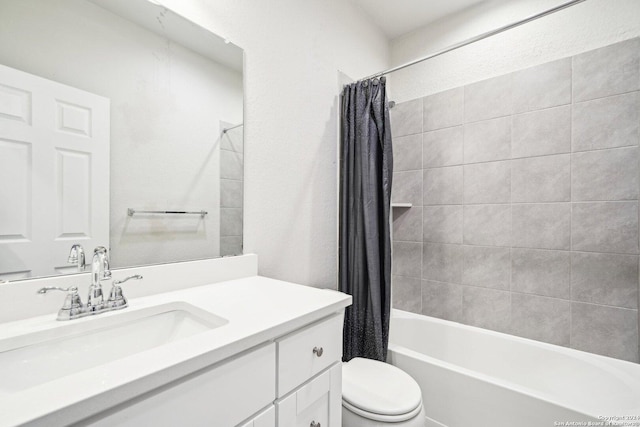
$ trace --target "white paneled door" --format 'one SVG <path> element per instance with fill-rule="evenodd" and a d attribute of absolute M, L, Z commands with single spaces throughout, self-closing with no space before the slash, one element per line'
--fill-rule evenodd
<path fill-rule="evenodd" d="M 106 98 L 4 66 L 0 65 L 0 279 L 7 280 L 73 271 L 74 267 L 66 263 L 71 244 L 81 243 L 88 252 L 98 245 L 108 246 L 109 226 L 109 163 L 110 101 Z"/>

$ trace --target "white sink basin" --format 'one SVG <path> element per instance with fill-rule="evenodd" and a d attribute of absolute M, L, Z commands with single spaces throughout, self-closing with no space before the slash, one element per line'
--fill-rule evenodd
<path fill-rule="evenodd" d="M 126 310 L 108 313 L 62 323 L 58 327 L 6 339 L 0 341 L 0 396 L 17 392 L 119 359 L 223 326 L 229 321 L 186 303 L 177 302 L 136 310 Z"/>

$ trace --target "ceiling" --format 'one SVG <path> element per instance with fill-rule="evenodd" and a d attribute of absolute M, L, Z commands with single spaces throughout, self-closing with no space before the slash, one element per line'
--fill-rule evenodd
<path fill-rule="evenodd" d="M 164 7 L 156 0 L 141 1 L 121 0 L 88 0 L 93 3 L 118 15 L 150 31 L 175 42 L 203 56 L 233 69 L 241 73 L 243 72 L 243 51 L 237 46 L 225 40 Z"/>
<path fill-rule="evenodd" d="M 371 18 L 385 33 L 391 40 L 444 17 L 479 3 L 485 0 L 366 0 L 351 0 L 368 14 Z"/>

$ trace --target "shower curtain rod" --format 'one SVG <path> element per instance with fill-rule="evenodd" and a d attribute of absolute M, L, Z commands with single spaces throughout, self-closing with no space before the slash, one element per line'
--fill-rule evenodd
<path fill-rule="evenodd" d="M 452 45 L 441 50 L 420 58 L 372 75 L 366 77 L 358 80 L 358 82 L 380 77 L 385 75 L 408 67 L 444 54 L 476 42 L 501 33 L 546 16 L 586 1 L 587 0 L 572 0 L 559 5 L 544 11 L 530 16 L 524 19 L 498 28 L 481 34 L 456 44 Z"/>

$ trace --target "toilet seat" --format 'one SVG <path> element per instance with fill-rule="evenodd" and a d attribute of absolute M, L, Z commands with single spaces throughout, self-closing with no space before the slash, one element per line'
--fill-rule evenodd
<path fill-rule="evenodd" d="M 342 371 L 343 377 L 343 406 L 352 412 L 368 419 L 390 423 L 408 420 L 416 416 L 422 409 L 421 391 L 416 381 L 406 373 L 393 365 L 377 361 L 361 358 L 355 358 L 343 365 Z"/>
<path fill-rule="evenodd" d="M 414 417 L 419 414 L 422 409 L 422 401 L 415 409 L 410 412 L 406 414 L 394 415 L 387 415 L 374 413 L 365 411 L 350 404 L 347 401 L 343 400 L 342 405 L 350 411 L 360 416 L 371 420 L 383 422 L 388 423 L 396 423 L 412 419 Z"/>

